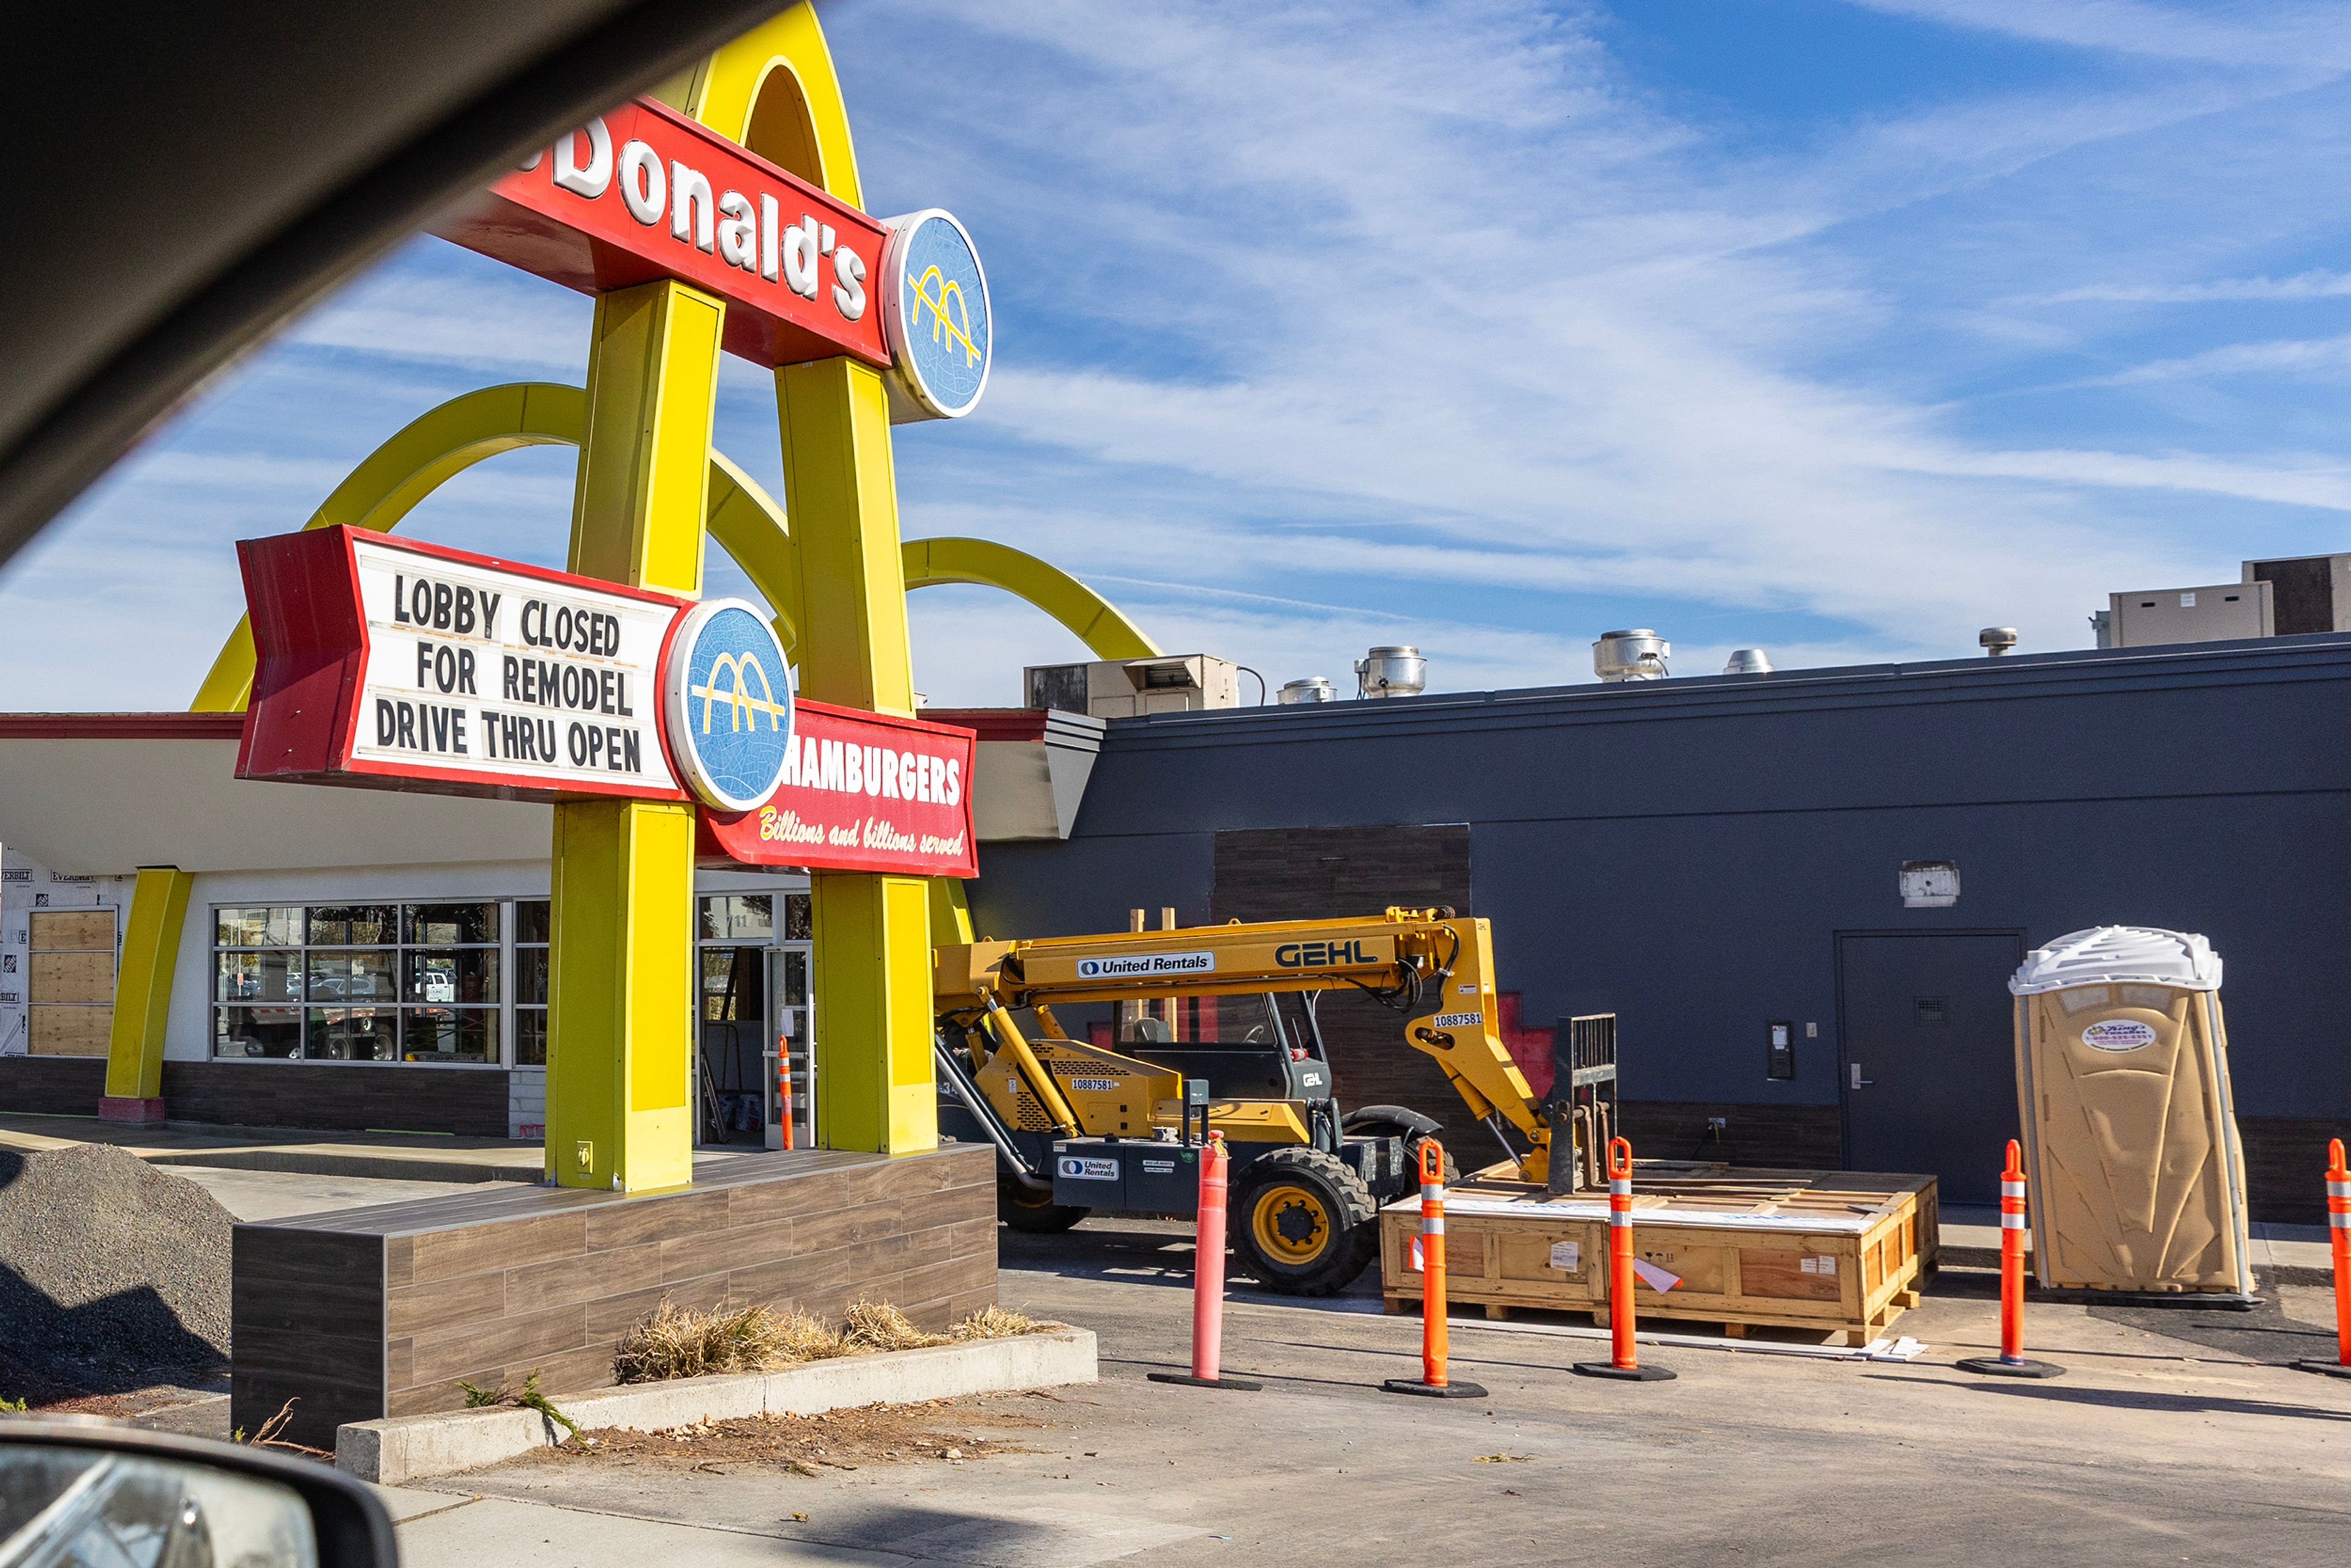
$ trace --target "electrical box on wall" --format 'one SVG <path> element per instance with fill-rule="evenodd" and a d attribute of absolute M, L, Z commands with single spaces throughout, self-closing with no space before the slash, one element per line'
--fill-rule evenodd
<path fill-rule="evenodd" d="M 1772 1021 L 1768 1024 L 1767 1063 L 1767 1079 L 1787 1081 L 1796 1078 L 1794 1050 L 1794 1026 L 1792 1021 Z"/>
<path fill-rule="evenodd" d="M 1899 873 L 1898 888 L 1905 908 L 1948 908 L 1955 905 L 1959 896 L 1959 871 L 1955 862 L 1945 860 L 1905 861 Z"/>

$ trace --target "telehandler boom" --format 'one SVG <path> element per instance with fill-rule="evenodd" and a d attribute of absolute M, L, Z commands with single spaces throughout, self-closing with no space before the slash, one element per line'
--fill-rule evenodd
<path fill-rule="evenodd" d="M 1525 1179 L 1565 1192 L 1597 1186 L 1614 1111 L 1614 1015 L 1575 1020 L 1576 1049 L 1550 1097 L 1540 1102 L 1501 1039 L 1489 923 L 1444 909 L 1388 909 L 1382 917 L 1229 925 L 939 946 L 934 956 L 942 1130 L 997 1146 L 1001 1215 L 1018 1229 L 1063 1230 L 1094 1211 L 1189 1216 L 1196 1204 L 1197 1144 L 1220 1133 L 1231 1152 L 1235 1240 L 1245 1268 L 1272 1290 L 1320 1295 L 1345 1288 L 1375 1254 L 1377 1205 L 1416 1188 L 1417 1145 L 1441 1124 L 1410 1108 L 1374 1104 L 1342 1115 L 1312 1002 L 1322 992 L 1357 990 L 1396 1010 L 1405 1042 L 1434 1059 L 1473 1115 L 1491 1127 Z M 1070 1037 L 1053 1009 L 1214 998 L 1201 1011 L 1203 1040 L 1182 1040 L 1157 1017 L 1132 1020 L 1116 1050 Z M 1304 1001 L 1290 1021 L 1278 1001 L 1288 995 Z M 1521 1154 L 1503 1134 L 1506 1123 L 1527 1146 Z"/>

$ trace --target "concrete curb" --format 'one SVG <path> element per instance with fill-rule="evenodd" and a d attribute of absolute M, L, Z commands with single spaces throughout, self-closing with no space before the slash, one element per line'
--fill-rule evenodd
<path fill-rule="evenodd" d="M 1063 1328 L 1035 1334 L 809 1363 L 771 1373 L 724 1375 L 626 1385 L 552 1398 L 584 1430 L 610 1427 L 657 1430 L 696 1422 L 778 1414 L 809 1415 L 831 1409 L 1095 1382 L 1098 1376 L 1096 1336 L 1091 1331 Z M 360 1479 L 389 1486 L 488 1466 L 560 1441 L 568 1434 L 536 1411 L 500 1408 L 446 1412 L 349 1424 L 337 1429 L 336 1465 Z"/>

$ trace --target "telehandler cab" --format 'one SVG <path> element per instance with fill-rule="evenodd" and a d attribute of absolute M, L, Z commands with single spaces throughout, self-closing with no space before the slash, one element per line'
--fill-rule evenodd
<path fill-rule="evenodd" d="M 946 946 L 934 951 L 941 1131 L 996 1145 L 1002 1218 L 1022 1231 L 1061 1231 L 1094 1212 L 1190 1217 L 1196 1209 L 1199 1144 L 1221 1133 L 1231 1157 L 1233 1239 L 1246 1270 L 1274 1291 L 1322 1296 L 1346 1288 L 1376 1254 L 1378 1205 L 1416 1189 L 1418 1145 L 1442 1124 L 1409 1107 L 1369 1104 L 1343 1114 L 1313 1005 L 1322 992 L 1357 990 L 1395 1010 L 1406 1042 L 1435 1059 L 1474 1117 L 1489 1125 L 1523 1178 L 1565 1193 L 1601 1186 L 1600 1155 L 1614 1128 L 1614 1016 L 1577 1019 L 1558 1047 L 1555 1091 L 1540 1103 L 1500 1038 L 1489 924 L 1446 909 L 1389 909 L 1378 918 L 1246 924 Z M 1116 1050 L 1070 1037 L 1053 1008 L 1203 998 L 1194 1040 L 1147 1008 L 1132 1008 Z M 1507 1122 L 1528 1147 L 1520 1154 L 1501 1132 Z"/>

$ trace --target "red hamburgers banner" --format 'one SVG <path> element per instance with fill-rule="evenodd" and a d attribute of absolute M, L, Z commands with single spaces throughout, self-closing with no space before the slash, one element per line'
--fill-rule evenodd
<path fill-rule="evenodd" d="M 796 705 L 796 754 L 769 800 L 755 810 L 731 815 L 704 810 L 700 842 L 704 857 L 753 863 L 969 878 L 978 874 L 969 800 L 976 741 L 972 731 L 918 720 L 879 715 L 800 699 Z"/>

